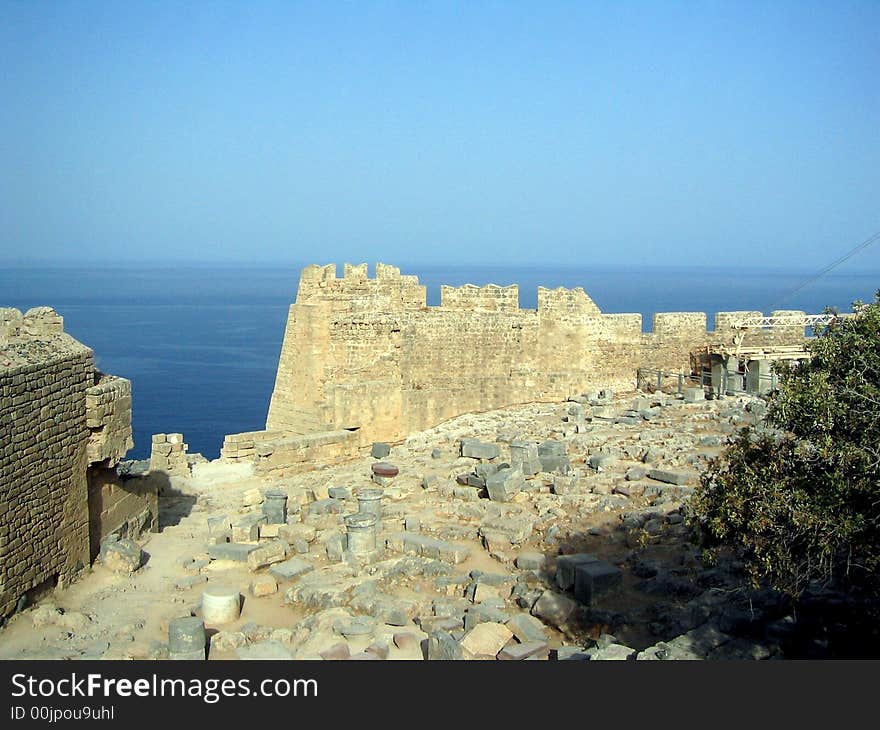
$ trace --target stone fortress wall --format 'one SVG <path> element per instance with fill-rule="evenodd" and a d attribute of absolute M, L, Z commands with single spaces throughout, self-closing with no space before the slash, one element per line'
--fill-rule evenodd
<path fill-rule="evenodd" d="M 634 389 L 639 367 L 690 373 L 693 353 L 716 341 L 732 346 L 737 332 L 730 323 L 754 312 L 718 313 L 713 331 L 707 331 L 707 315 L 697 312 L 655 313 L 651 332 L 643 332 L 641 314 L 603 313 L 583 289 L 538 289 L 537 309 L 520 309 L 518 286 L 442 286 L 440 306 L 426 305 L 426 289 L 415 276 L 402 275 L 398 268 L 379 263 L 371 279 L 366 264 L 346 265 L 340 278 L 335 265 L 306 267 L 302 272 L 296 302 L 290 308 L 265 432 L 228 436 L 222 454 L 226 458 L 268 464 L 280 442 L 294 438 L 312 440 L 319 434 L 337 433 L 336 447 L 348 432 L 360 446 L 379 440 L 394 441 L 463 413 L 484 411 L 522 403 L 560 400 L 598 388 Z M 805 327 L 747 330 L 741 346 L 803 345 Z"/>
<path fill-rule="evenodd" d="M 95 371 L 92 351 L 63 331 L 63 319 L 49 307 L 38 307 L 24 314 L 14 309 L 0 309 L 0 523 L 0 617 L 11 613 L 26 594 L 67 582 L 94 558 L 100 538 L 135 521 L 143 528 L 153 527 L 157 513 L 156 489 L 122 485 L 113 468 L 133 444 L 131 428 L 131 386 L 129 381 Z"/>

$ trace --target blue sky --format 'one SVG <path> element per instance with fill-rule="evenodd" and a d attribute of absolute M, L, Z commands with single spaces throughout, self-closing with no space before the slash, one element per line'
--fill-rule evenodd
<path fill-rule="evenodd" d="M 222 262 L 355 261 L 515 265 L 728 264 L 819 269 L 880 229 L 880 2 L 438 2 L 360 3 L 0 2 L 0 263 L 90 261 Z M 880 243 L 851 261 L 846 268 L 880 270 Z"/>

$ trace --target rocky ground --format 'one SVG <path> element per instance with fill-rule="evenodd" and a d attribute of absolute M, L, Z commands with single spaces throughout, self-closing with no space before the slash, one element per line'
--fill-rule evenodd
<path fill-rule="evenodd" d="M 195 465 L 191 478 L 175 477 L 161 500 L 161 530 L 141 546 L 107 546 L 100 560 L 78 582 L 14 616 L 0 632 L 0 658 L 105 658 L 160 659 L 169 657 L 169 622 L 182 616 L 201 616 L 202 593 L 208 588 L 240 593 L 240 617 L 220 625 L 206 620 L 208 658 L 387 659 L 726 659 L 782 657 L 796 622 L 776 593 L 744 590 L 737 563 L 705 567 L 682 514 L 700 472 L 736 430 L 761 418 L 765 402 L 745 396 L 687 402 L 676 396 L 598 393 L 557 404 L 529 405 L 455 419 L 385 449 L 383 444 L 353 461 L 283 478 L 255 477 L 244 467 L 219 461 Z M 354 555 L 347 547 L 345 516 L 359 511 L 358 493 L 370 488 L 383 490 L 375 553 Z M 287 496 L 287 522 L 278 519 L 279 492 Z"/>

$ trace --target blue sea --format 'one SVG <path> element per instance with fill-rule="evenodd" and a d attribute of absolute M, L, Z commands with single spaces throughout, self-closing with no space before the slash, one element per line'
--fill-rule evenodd
<path fill-rule="evenodd" d="M 53 306 L 64 318 L 66 331 L 93 349 L 98 369 L 128 378 L 133 382 L 133 417 L 135 446 L 129 458 L 148 458 L 151 433 L 182 432 L 191 450 L 216 459 L 225 434 L 264 428 L 289 305 L 295 300 L 300 264 L 267 267 L 189 265 L 162 267 L 0 269 L 0 305 L 23 309 L 43 305 Z M 602 268 L 578 267 L 541 269 L 401 266 L 404 274 L 416 274 L 428 288 L 428 305 L 438 305 L 440 284 L 520 284 L 520 307 L 535 308 L 537 286 L 583 287 L 604 312 L 642 312 L 645 330 L 649 330 L 654 311 L 706 311 L 711 328 L 715 311 L 792 309 L 820 312 L 828 305 L 847 312 L 855 299 L 869 301 L 880 286 L 880 273 L 831 273 L 787 299 L 782 298 L 809 278 L 809 271 L 660 268 Z"/>

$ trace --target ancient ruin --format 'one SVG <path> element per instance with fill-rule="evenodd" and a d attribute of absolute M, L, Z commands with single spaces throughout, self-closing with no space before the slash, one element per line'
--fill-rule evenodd
<path fill-rule="evenodd" d="M 157 527 L 157 489 L 154 482 L 120 479 L 115 468 L 133 444 L 131 426 L 131 382 L 95 370 L 92 351 L 64 332 L 62 317 L 49 307 L 38 307 L 24 314 L 14 309 L 0 309 L 0 416 L 4 428 L 0 461 L 0 616 L 9 615 L 21 604 L 58 584 L 64 586 L 99 554 L 101 541 L 112 535 L 130 539 Z"/>
<path fill-rule="evenodd" d="M 265 431 L 228 435 L 221 453 L 227 460 L 252 462 L 261 470 L 288 469 L 312 460 L 351 457 L 358 448 L 376 441 L 395 441 L 461 414 L 482 412 L 518 404 L 561 401 L 575 394 L 603 388 L 634 390 L 640 373 L 661 374 L 661 386 L 671 377 L 688 385 L 710 384 L 718 391 L 766 392 L 771 387 L 770 361 L 779 357 L 804 357 L 805 326 L 814 322 L 801 311 L 773 311 L 774 322 L 756 327 L 751 323 L 760 311 L 718 312 L 711 332 L 704 312 L 655 313 L 651 331 L 643 332 L 641 314 L 602 313 L 583 289 L 538 289 L 536 310 L 520 309 L 518 286 L 442 286 L 440 306 L 426 306 L 426 289 L 415 276 L 401 274 L 398 268 L 379 263 L 370 279 L 367 265 L 345 265 L 343 278 L 338 277 L 335 265 L 306 267 L 302 272 L 295 304 L 291 305 Z"/>
<path fill-rule="evenodd" d="M 775 593 L 744 592 L 736 563 L 706 567 L 689 535 L 685 507 L 703 469 L 741 426 L 761 422 L 772 359 L 805 357 L 805 328 L 823 321 L 800 312 L 719 312 L 711 332 L 702 313 L 657 313 L 651 332 L 643 332 L 640 314 L 603 314 L 583 290 L 539 290 L 537 310 L 519 309 L 517 287 L 444 287 L 440 306 L 428 308 L 423 285 L 380 263 L 372 280 L 364 266 L 306 268 L 290 312 L 265 431 L 228 435 L 217 461 L 189 454 L 181 433 L 154 434 L 148 475 L 126 480 L 117 467 L 131 445 L 131 384 L 95 370 L 91 351 L 63 332 L 62 320 L 52 309 L 2 310 L 0 323 L 0 407 L 4 428 L 0 520 L 0 606 L 9 617 L 0 647 L 1 658 L 549 659 L 766 658 L 809 653 L 810 621 L 827 620 L 804 609 L 795 619 Z"/>

